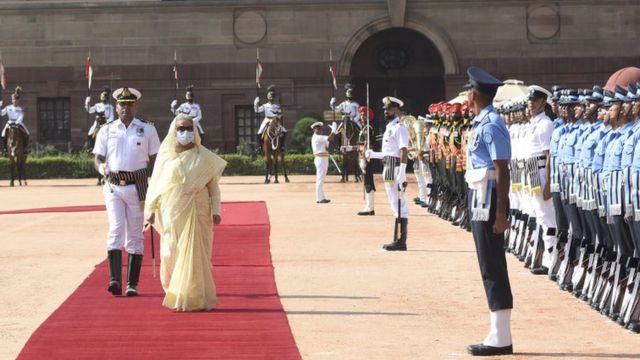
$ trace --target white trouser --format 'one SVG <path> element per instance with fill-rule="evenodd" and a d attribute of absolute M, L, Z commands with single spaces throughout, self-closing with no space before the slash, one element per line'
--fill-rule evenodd
<path fill-rule="evenodd" d="M 21 122 L 16 124 L 20 125 L 23 128 L 27 135 L 30 135 L 30 133 L 25 124 Z M 10 124 L 14 124 L 8 122 L 3 129 L 1 136 L 1 137 L 5 137 L 6 130 L 7 130 Z"/>
<path fill-rule="evenodd" d="M 194 122 L 196 123 L 195 124 L 198 130 L 201 134 L 204 134 L 205 133 L 201 125 L 199 120 Z"/>
<path fill-rule="evenodd" d="M 511 309 L 506 309 L 504 310 L 493 311 L 490 313 L 491 321 L 491 328 L 489 333 L 483 342 L 484 345 L 495 347 L 504 347 L 512 345 L 512 339 L 510 326 L 511 314 Z"/>
<path fill-rule="evenodd" d="M 375 191 L 371 191 L 365 194 L 365 206 L 363 210 L 361 211 L 366 212 L 374 211 L 374 209 Z"/>
<path fill-rule="evenodd" d="M 329 157 L 320 157 L 316 156 L 314 159 L 314 163 L 316 167 L 316 201 L 320 201 L 326 199 L 325 195 L 323 191 L 323 186 L 326 176 L 328 170 L 329 162 Z"/>
<path fill-rule="evenodd" d="M 429 166 L 423 164 L 422 166 L 423 170 L 423 174 L 425 181 L 426 192 L 426 196 L 429 196 L 431 191 L 431 187 L 428 186 L 431 185 L 433 181 L 432 177 L 430 172 L 427 171 L 427 167 Z"/>
<path fill-rule="evenodd" d="M 142 255 L 144 251 L 144 238 L 143 231 L 144 217 L 143 213 L 135 185 L 119 186 L 115 185 L 111 185 L 112 193 L 108 184 L 106 184 L 103 189 L 109 224 L 109 229 L 107 243 L 107 251 L 124 249 L 131 254 L 138 254 Z"/>
<path fill-rule="evenodd" d="M 400 196 L 400 206 L 401 218 L 408 218 L 409 214 L 409 210 L 404 196 L 404 191 L 399 194 L 398 185 L 395 179 L 393 183 L 385 181 L 385 187 L 388 197 L 390 205 L 394 215 L 394 217 L 398 218 L 398 196 Z"/>
<path fill-rule="evenodd" d="M 542 193 L 536 195 L 531 195 L 529 198 L 533 213 L 532 216 L 535 216 L 537 225 L 542 227 L 543 233 L 542 238 L 544 242 L 545 250 L 547 250 L 555 246 L 557 242 L 557 237 L 554 235 L 548 235 L 548 228 L 556 228 L 555 208 L 551 199 L 544 201 Z M 548 251 L 545 251 L 543 255 L 542 265 L 548 268 L 550 268 L 552 260 L 551 255 Z M 541 189 L 544 189 L 546 181 L 544 174 L 544 169 L 541 169 L 540 173 L 541 181 Z"/>
<path fill-rule="evenodd" d="M 90 137 L 95 130 L 97 126 L 97 122 L 95 120 L 87 133 Z"/>
<path fill-rule="evenodd" d="M 424 163 L 416 159 L 414 162 L 414 167 L 418 167 L 414 171 L 417 181 L 419 193 L 419 198 L 422 202 L 426 202 L 426 196 L 428 195 L 427 190 L 427 182 L 424 175 Z"/>
<path fill-rule="evenodd" d="M 271 120 L 265 117 L 261 124 L 257 133 L 258 134 L 262 134 L 267 126 L 270 124 Z M 278 125 L 278 126 L 281 132 L 287 132 L 287 129 L 281 124 Z"/>

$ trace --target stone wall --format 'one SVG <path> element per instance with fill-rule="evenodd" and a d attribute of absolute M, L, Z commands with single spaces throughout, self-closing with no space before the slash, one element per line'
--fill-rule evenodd
<path fill-rule="evenodd" d="M 94 99 L 103 85 L 136 87 L 144 93 L 140 108 L 141 117 L 155 122 L 162 133 L 171 119 L 169 104 L 173 97 L 172 66 L 175 50 L 180 65 L 181 87 L 194 83 L 197 99 L 203 107 L 207 145 L 232 152 L 236 147 L 234 112 L 235 105 L 250 105 L 255 95 L 255 54 L 258 46 L 265 73 L 264 85 L 276 84 L 282 93 L 286 126 L 291 129 L 301 113 L 312 112 L 320 113 L 327 108 L 331 91 L 328 65 L 330 48 L 340 75 L 338 97 L 342 98 L 342 84 L 351 79 L 351 66 L 361 45 L 374 34 L 399 25 L 422 34 L 441 60 L 442 68 L 423 61 L 418 64 L 443 72 L 432 82 L 449 98 L 455 96 L 466 79 L 464 71 L 471 64 L 482 66 L 503 78 L 516 78 L 546 86 L 556 83 L 579 87 L 603 84 L 611 73 L 622 67 L 638 65 L 640 53 L 637 40 L 640 24 L 640 8 L 635 1 L 477 1 L 359 0 L 269 1 L 269 6 L 258 0 L 225 1 L 97 1 L 0 1 L 0 49 L 11 89 L 18 83 L 25 89 L 26 121 L 37 141 L 37 97 L 70 97 L 72 106 L 72 142 L 74 146 L 82 145 L 87 119 L 82 106 L 86 91 L 83 63 L 90 51 L 94 66 Z M 185 92 L 181 89 L 177 98 L 182 99 Z M 362 101 L 364 96 L 360 91 L 356 96 Z M 8 88 L 2 97 L 8 101 Z"/>

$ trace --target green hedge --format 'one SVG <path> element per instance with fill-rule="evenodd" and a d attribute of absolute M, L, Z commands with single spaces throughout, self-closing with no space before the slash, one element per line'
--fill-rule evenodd
<path fill-rule="evenodd" d="M 87 154 L 64 154 L 66 155 L 35 157 L 29 157 L 27 161 L 27 179 L 66 178 L 88 178 L 98 176 L 93 167 L 93 158 Z M 220 154 L 228 163 L 225 174 L 230 176 L 247 175 L 264 175 L 264 161 L 262 157 L 254 159 L 246 155 L 234 154 Z M 312 154 L 287 154 L 286 159 L 288 173 L 294 175 L 315 175 L 315 168 Z M 0 179 L 8 179 L 10 174 L 9 161 L 3 156 L 0 160 Z M 329 174 L 337 174 L 336 167 L 330 164 L 329 169 Z M 333 155 L 341 167 L 341 155 Z"/>

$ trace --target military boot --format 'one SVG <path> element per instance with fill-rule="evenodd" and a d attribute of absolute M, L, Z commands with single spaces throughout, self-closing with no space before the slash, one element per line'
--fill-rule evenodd
<path fill-rule="evenodd" d="M 133 254 L 129 254 L 128 259 L 127 283 L 126 296 L 138 296 L 137 287 L 142 263 L 143 255 Z"/>
<path fill-rule="evenodd" d="M 357 213 L 357 215 L 364 216 L 370 216 L 375 215 L 374 206 L 375 191 L 371 191 L 367 193 L 366 194 L 366 204 L 365 208 L 361 211 Z"/>
<path fill-rule="evenodd" d="M 122 250 L 109 250 L 108 253 L 108 259 L 110 274 L 110 281 L 108 287 L 108 291 L 114 296 L 118 295 L 122 295 L 122 273 L 121 275 L 122 267 Z"/>
<path fill-rule="evenodd" d="M 406 251 L 407 249 L 406 243 L 407 239 L 407 235 L 408 219 L 406 218 L 400 218 L 400 237 L 398 240 L 394 240 L 392 243 L 383 245 L 383 249 L 389 251 Z"/>

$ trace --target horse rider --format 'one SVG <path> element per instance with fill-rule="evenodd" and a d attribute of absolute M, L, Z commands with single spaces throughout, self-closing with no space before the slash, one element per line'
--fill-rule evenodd
<path fill-rule="evenodd" d="M 29 131 L 24 123 L 24 112 L 23 108 L 19 105 L 21 96 L 23 89 L 18 85 L 12 95 L 12 104 L 5 107 L 0 111 L 0 116 L 7 116 L 8 118 L 7 123 L 3 129 L 1 136 L 2 140 L 2 144 L 6 147 L 6 131 L 10 125 L 19 125 L 23 130 L 26 136 L 25 143 L 25 152 L 28 145 L 29 141 L 30 132 Z M 2 105 L 2 101 L 0 101 L 0 108 Z"/>
<path fill-rule="evenodd" d="M 347 117 L 357 125 L 358 129 L 362 129 L 361 118 L 359 111 L 360 106 L 357 102 L 353 100 L 353 86 L 348 83 L 345 86 L 345 93 L 346 99 L 342 102 L 336 106 L 336 98 L 332 97 L 330 101 L 330 106 L 335 112 L 339 112 L 343 115 L 343 119 Z"/>
<path fill-rule="evenodd" d="M 365 163 L 360 165 L 364 175 L 365 199 L 365 208 L 356 214 L 361 216 L 368 216 L 375 215 L 374 201 L 376 189 L 373 174 L 374 176 L 374 167 L 372 159 L 367 160 L 364 152 L 365 146 L 363 146 L 363 150 L 360 155 L 361 155 L 360 161 Z M 368 137 L 363 142 L 371 149 L 377 149 L 377 143 L 374 129 L 371 123 L 369 125 L 364 127 L 361 132 L 362 136 Z M 370 121 L 374 119 L 374 115 L 373 111 L 365 106 L 360 106 L 358 110 L 360 116 L 365 118 L 368 116 Z"/>
<path fill-rule="evenodd" d="M 365 156 L 370 159 L 382 159 L 384 163 L 383 171 L 385 186 L 392 211 L 399 220 L 400 224 L 400 238 L 394 238 L 393 242 L 384 245 L 383 249 L 389 251 L 407 251 L 406 243 L 407 239 L 409 209 L 404 197 L 404 190 L 406 187 L 406 170 L 408 154 L 409 138 L 408 129 L 400 122 L 400 109 L 404 104 L 399 98 L 388 96 L 382 99 L 386 119 L 389 121 L 384 132 L 381 152 L 377 152 L 370 149 L 366 151 Z"/>
<path fill-rule="evenodd" d="M 186 87 L 186 91 L 185 96 L 186 102 L 182 103 L 178 108 L 178 102 L 175 98 L 171 103 L 171 111 L 175 116 L 181 113 L 187 115 L 192 118 L 194 123 L 197 128 L 202 141 L 204 135 L 204 131 L 201 125 L 202 113 L 200 105 L 194 101 L 194 85 L 190 85 Z"/>
<path fill-rule="evenodd" d="M 85 100 L 85 110 L 90 114 L 101 114 L 105 118 L 107 123 L 108 123 L 114 120 L 114 110 L 113 105 L 110 104 L 109 99 L 111 89 L 106 86 L 100 95 L 100 101 L 92 106 L 90 106 L 91 98 L 90 96 L 87 96 Z M 88 135 L 92 136 L 94 132 L 98 130 L 100 124 L 96 120 L 88 131 Z"/>
<path fill-rule="evenodd" d="M 103 127 L 99 131 L 93 151 L 95 155 L 95 166 L 99 173 L 106 177 L 106 184 L 103 188 L 109 224 L 107 247 L 110 276 L 108 289 L 114 296 L 122 294 L 122 248 L 128 252 L 128 264 L 126 296 L 136 296 L 139 276 L 144 252 L 143 217 L 143 208 L 148 182 L 160 145 L 158 135 L 154 126 L 141 120 L 136 117 L 137 101 L 141 100 L 141 93 L 136 89 L 125 87 L 112 92 L 117 102 L 116 110 L 119 118 Z"/>
<path fill-rule="evenodd" d="M 256 114 L 260 113 L 264 113 L 264 118 L 260 126 L 257 134 L 258 136 L 258 144 L 262 144 L 262 137 L 265 130 L 272 121 L 278 120 L 278 131 L 281 135 L 281 139 L 283 146 L 286 136 L 287 130 L 280 121 L 282 117 L 282 108 L 276 101 L 277 92 L 275 85 L 270 85 L 267 90 L 267 102 L 259 106 L 260 98 L 256 97 L 254 101 L 254 110 Z"/>
<path fill-rule="evenodd" d="M 316 169 L 316 203 L 321 204 L 328 203 L 331 201 L 325 197 L 323 186 L 328 169 L 329 161 L 329 156 L 328 147 L 331 141 L 336 137 L 337 125 L 334 121 L 330 126 L 331 132 L 329 136 L 323 135 L 322 134 L 323 123 L 319 121 L 314 123 L 310 126 L 314 133 L 311 139 L 311 143 L 314 156 L 314 162 Z"/>

